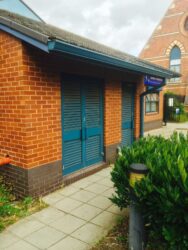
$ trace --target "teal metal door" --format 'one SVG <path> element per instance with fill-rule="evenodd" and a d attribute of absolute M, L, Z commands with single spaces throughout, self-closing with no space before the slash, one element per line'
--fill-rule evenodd
<path fill-rule="evenodd" d="M 128 146 L 132 144 L 134 137 L 134 88 L 130 85 L 122 84 L 122 146 Z"/>
<path fill-rule="evenodd" d="M 95 80 L 73 77 L 63 77 L 62 92 L 62 113 L 63 135 L 63 174 L 66 175 L 85 167 L 99 162 L 103 160 L 103 129 L 102 98 L 102 91 L 101 84 Z"/>
<path fill-rule="evenodd" d="M 84 124 L 85 130 L 85 138 L 82 139 L 85 143 L 84 148 L 85 148 L 84 153 L 84 165 L 88 166 L 103 160 L 103 127 L 102 100 L 102 93 L 100 84 L 95 83 L 91 84 L 86 83 L 84 86 L 84 91 L 85 91 L 84 95 L 85 99 L 85 126 Z"/>

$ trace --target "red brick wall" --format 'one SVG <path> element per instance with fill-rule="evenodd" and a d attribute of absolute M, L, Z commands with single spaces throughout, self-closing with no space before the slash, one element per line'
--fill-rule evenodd
<path fill-rule="evenodd" d="M 50 70 L 50 65 L 46 64 L 40 52 L 40 61 L 36 50 L 27 49 L 27 46 L 23 46 L 22 42 L 3 32 L 0 32 L 0 88 L 1 92 L 0 101 L 0 155 L 4 157 L 7 153 L 11 156 L 13 164 L 25 168 L 29 168 L 55 161 L 61 159 L 61 124 L 60 75 L 56 74 Z"/>
<path fill-rule="evenodd" d="M 135 138 L 138 139 L 140 135 L 140 96 L 143 91 L 144 87 L 144 80 L 142 76 L 138 81 L 137 84 L 135 96 L 135 112 L 134 110 L 135 114 L 135 122 L 134 126 L 135 128 L 134 127 L 135 131 L 134 129 Z"/>
<path fill-rule="evenodd" d="M 2 32 L 0 34 L 0 56 L 1 60 L 0 71 L 0 88 L 1 92 L 0 103 L 1 110 L 0 114 L 1 118 L 0 125 L 0 157 L 8 154 L 11 156 L 13 165 L 29 169 L 49 163 L 57 161 L 62 159 L 62 152 L 61 105 L 61 73 L 64 72 L 97 77 L 104 79 L 104 142 L 105 146 L 121 143 L 121 82 L 131 82 L 138 87 L 135 96 L 135 137 L 139 137 L 140 123 L 140 110 L 139 96 L 142 90 L 140 77 L 109 69 L 105 69 L 102 67 L 77 61 L 72 61 L 56 55 L 50 55 L 24 43 Z"/>
<path fill-rule="evenodd" d="M 56 73 L 49 60 L 45 60 L 46 56 L 45 54 L 29 47 L 25 46 L 23 47 L 24 83 L 25 87 L 24 93 L 27 97 L 25 100 L 25 111 L 27 115 L 25 122 L 25 128 L 27 136 L 26 138 L 27 158 L 26 163 L 28 168 L 38 166 L 61 159 L 61 102 L 60 79 L 60 74 Z"/>
<path fill-rule="evenodd" d="M 169 68 L 169 56 L 170 52 L 174 45 L 178 45 L 181 50 L 181 54 L 182 58 L 181 63 L 181 72 L 182 76 L 180 81 L 175 84 L 169 84 L 165 87 L 163 92 L 170 91 L 183 96 L 188 95 L 188 58 L 187 54 L 188 50 L 188 31 L 185 33 L 184 26 L 184 22 L 188 14 L 188 4 L 187 0 L 174 0 L 166 13 L 164 17 L 156 28 L 154 32 L 144 48 L 143 49 L 140 54 L 140 57 L 158 65 Z M 163 107 L 162 109 L 163 101 L 163 97 L 161 93 L 160 98 L 160 111 L 158 114 L 150 115 L 145 115 L 145 122 L 147 122 L 162 119 L 163 115 Z"/>
<path fill-rule="evenodd" d="M 26 115 L 24 112 L 25 106 L 25 102 L 24 104 L 25 97 L 23 93 L 24 86 L 23 85 L 23 78 L 22 49 L 22 45 L 20 41 L 16 39 L 1 31 L 0 32 L 0 155 L 4 156 L 9 153 L 13 160 L 14 164 L 24 167 L 26 166 L 26 161 L 25 163 L 27 153 L 25 135 L 26 135 L 25 126 L 25 122 L 24 122 Z"/>
<path fill-rule="evenodd" d="M 105 96 L 104 115 L 105 119 L 104 120 L 104 133 L 105 135 L 104 140 L 105 146 L 111 145 L 112 144 L 116 144 L 121 142 L 121 127 L 122 121 L 121 117 L 122 107 L 122 102 L 121 98 L 122 94 L 121 87 L 121 82 L 111 81 L 107 81 L 105 85 Z"/>

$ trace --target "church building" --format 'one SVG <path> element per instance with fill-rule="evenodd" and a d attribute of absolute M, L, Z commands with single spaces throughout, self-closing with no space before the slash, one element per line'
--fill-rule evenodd
<path fill-rule="evenodd" d="M 165 92 L 172 92 L 179 96 L 179 98 L 184 105 L 187 110 L 188 102 L 188 0 L 174 0 L 171 4 L 163 18 L 154 31 L 149 40 L 143 49 L 140 54 L 140 58 L 144 59 L 155 64 L 162 66 L 177 72 L 181 73 L 181 77 L 176 77 L 168 80 L 166 85 L 160 93 L 150 94 L 145 97 L 145 114 L 144 118 L 145 122 L 145 131 L 152 129 L 158 128 L 162 126 L 163 116 L 163 96 Z"/>

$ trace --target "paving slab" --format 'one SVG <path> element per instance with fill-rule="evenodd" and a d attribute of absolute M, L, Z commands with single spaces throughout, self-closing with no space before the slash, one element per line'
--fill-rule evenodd
<path fill-rule="evenodd" d="M 85 188 L 91 184 L 91 181 L 88 180 L 88 176 L 87 178 L 83 178 L 83 179 L 76 182 L 71 185 L 72 186 L 80 189 L 84 189 Z"/>
<path fill-rule="evenodd" d="M 14 244 L 16 242 L 20 240 L 17 236 L 14 235 L 10 232 L 6 232 L 5 230 L 5 232 L 0 234 L 0 250 L 2 250 L 9 246 Z"/>
<path fill-rule="evenodd" d="M 87 202 L 96 196 L 97 195 L 93 193 L 85 190 L 81 190 L 77 192 L 70 196 L 72 198 L 79 201 L 83 202 Z"/>
<path fill-rule="evenodd" d="M 83 204 L 83 205 L 79 207 L 72 211 L 71 210 L 71 214 L 86 221 L 88 221 L 97 216 L 98 214 L 102 212 L 102 210 L 96 207 L 92 206 L 88 204 Z"/>
<path fill-rule="evenodd" d="M 107 234 L 107 231 L 103 228 L 99 226 L 89 223 L 88 223 L 82 227 L 74 232 L 72 235 L 74 237 L 88 244 L 94 245 L 95 244 L 102 238 Z"/>
<path fill-rule="evenodd" d="M 52 193 L 44 197 L 43 196 L 43 201 L 49 205 L 52 205 L 61 200 L 65 197 L 63 196 L 58 192 L 54 192 L 56 193 Z"/>
<path fill-rule="evenodd" d="M 90 221 L 93 223 L 104 228 L 108 229 L 108 230 L 114 227 L 117 223 L 117 219 L 118 219 L 116 214 L 110 213 L 112 212 L 103 211 L 102 213 L 97 216 L 93 219 Z"/>
<path fill-rule="evenodd" d="M 94 183 L 85 188 L 85 190 L 92 192 L 96 194 L 100 194 L 107 190 L 108 188 L 109 190 L 109 187 L 102 185 L 98 183 Z"/>
<path fill-rule="evenodd" d="M 84 225 L 87 222 L 83 220 L 72 215 L 68 214 L 62 217 L 62 218 L 57 220 L 52 223 L 51 224 L 52 227 L 56 229 L 65 233 L 66 234 L 70 234 L 76 230 L 77 229 Z"/>
<path fill-rule="evenodd" d="M 32 218 L 33 217 L 37 219 L 45 224 L 48 224 L 56 220 L 61 218 L 61 217 L 65 215 L 65 213 L 64 212 L 53 207 L 49 207 L 47 208 L 46 208 L 41 211 L 34 214 L 33 214 Z"/>
<path fill-rule="evenodd" d="M 17 223 L 11 226 L 6 230 L 9 231 L 15 235 L 22 239 L 23 238 L 28 235 L 38 230 L 46 225 L 36 219 L 32 217 L 32 218 L 28 219 L 30 220 L 24 219 L 24 220 Z"/>
<path fill-rule="evenodd" d="M 30 244 L 23 240 L 21 240 L 17 242 L 9 247 L 4 249 L 5 250 L 36 250 L 40 249 Z"/>
<path fill-rule="evenodd" d="M 37 247 L 41 249 L 45 249 L 49 248 L 49 247 L 57 242 L 66 236 L 65 234 L 59 231 L 55 230 L 55 229 L 48 226 L 45 226 L 45 227 L 33 233 L 26 237 L 25 236 L 25 240 L 31 244 L 36 246 Z"/>
<path fill-rule="evenodd" d="M 113 213 L 117 215 L 126 215 L 124 216 L 128 215 L 128 209 L 126 209 L 120 210 L 119 207 L 118 207 L 115 205 L 111 205 L 106 211 Z"/>
<path fill-rule="evenodd" d="M 51 250 L 89 250 L 90 248 L 91 247 L 87 244 L 83 242 L 72 237 L 69 236 L 64 239 L 60 241 L 56 244 L 49 248 Z"/>
<path fill-rule="evenodd" d="M 103 177 L 110 177 L 110 174 L 112 170 L 112 167 L 111 166 L 102 170 L 95 174 Z"/>
<path fill-rule="evenodd" d="M 95 197 L 89 201 L 88 200 L 88 204 L 92 205 L 101 209 L 104 210 L 111 206 L 112 204 L 112 203 L 109 199 L 108 197 L 98 195 L 98 196 Z"/>
<path fill-rule="evenodd" d="M 110 188 L 112 188 L 114 185 L 110 178 L 103 178 L 103 179 L 96 182 L 102 185 L 106 186 Z"/>
<path fill-rule="evenodd" d="M 74 187 L 73 185 L 69 185 L 71 186 L 64 187 L 60 190 L 59 191 L 58 193 L 64 196 L 69 196 L 79 191 L 81 189 L 78 187 Z"/>
<path fill-rule="evenodd" d="M 66 197 L 67 198 L 65 198 L 62 200 L 54 204 L 54 207 L 67 213 L 69 213 L 74 209 L 80 206 L 82 203 L 79 201 Z"/>
<path fill-rule="evenodd" d="M 97 175 L 93 174 L 95 175 L 92 175 L 88 177 L 87 176 L 87 181 L 91 182 L 89 183 L 94 183 L 98 181 L 103 179 L 103 176 Z"/>
<path fill-rule="evenodd" d="M 108 189 L 101 193 L 101 196 L 104 196 L 108 198 L 111 198 L 112 196 L 115 192 L 114 188 L 107 188 Z"/>

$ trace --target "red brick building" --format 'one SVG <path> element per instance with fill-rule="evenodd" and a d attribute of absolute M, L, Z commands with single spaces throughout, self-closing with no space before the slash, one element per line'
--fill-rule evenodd
<path fill-rule="evenodd" d="M 0 172 L 14 184 L 14 189 L 18 196 L 30 195 L 34 196 L 43 195 L 58 188 L 63 182 L 68 183 L 98 170 L 106 164 L 114 161 L 118 146 L 125 145 L 130 145 L 133 140 L 139 138 L 141 132 L 140 128 L 141 120 L 140 96 L 143 90 L 143 78 L 147 74 L 163 78 L 170 78 L 175 76 L 173 72 L 146 62 L 121 52 L 68 32 L 46 24 L 41 20 L 34 20 L 0 9 L 0 145 L 0 157 L 9 155 L 11 159 L 11 164 L 0 167 Z"/>
<path fill-rule="evenodd" d="M 163 113 L 163 96 L 164 92 L 169 91 L 179 95 L 182 101 L 186 105 L 188 105 L 188 0 L 174 0 L 167 11 L 165 15 L 159 24 L 154 31 L 151 37 L 143 49 L 139 57 L 148 61 L 156 64 L 173 70 L 181 73 L 182 77 L 178 78 L 174 78 L 168 81 L 164 91 L 158 94 L 153 95 L 147 97 L 145 101 L 145 130 L 147 130 L 159 127 L 162 125 Z"/>

